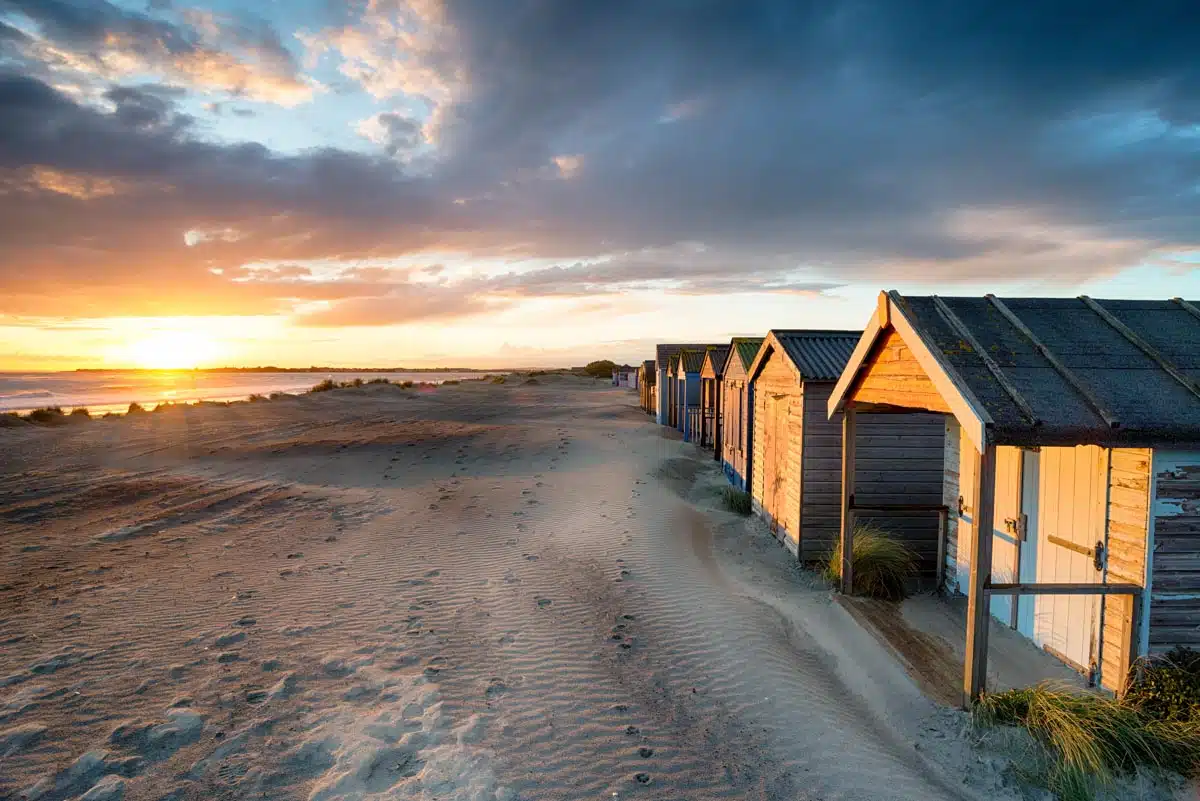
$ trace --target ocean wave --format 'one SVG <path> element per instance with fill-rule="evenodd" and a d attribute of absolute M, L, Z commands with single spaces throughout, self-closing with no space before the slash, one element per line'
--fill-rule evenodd
<path fill-rule="evenodd" d="M 40 390 L 30 390 L 4 394 L 0 394 L 0 400 L 33 398 L 46 398 L 55 397 L 57 394 L 49 390 Z"/>

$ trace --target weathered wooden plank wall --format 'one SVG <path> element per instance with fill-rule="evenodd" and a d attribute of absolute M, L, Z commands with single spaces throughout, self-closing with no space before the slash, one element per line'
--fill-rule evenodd
<path fill-rule="evenodd" d="M 1151 541 L 1153 545 L 1149 615 L 1149 648 L 1151 652 L 1161 652 L 1176 646 L 1200 647 L 1200 451 L 1154 449 L 1152 456 L 1154 495 Z"/>
<path fill-rule="evenodd" d="M 949 413 L 949 407 L 901 337 L 895 330 L 888 330 L 880 339 L 864 366 L 860 370 L 861 377 L 858 384 L 849 395 L 849 399 L 861 403 L 872 403 Z"/>
<path fill-rule="evenodd" d="M 744 377 L 737 379 L 723 379 L 722 384 L 723 397 L 721 404 L 723 445 L 722 450 L 722 458 L 732 472 L 734 481 L 745 489 L 749 413 L 746 382 Z"/>
<path fill-rule="evenodd" d="M 1110 454 L 1109 491 L 1107 522 L 1107 582 L 1144 585 L 1149 506 L 1151 451 L 1147 449 L 1113 449 Z M 1102 686 L 1115 692 L 1122 689 L 1131 661 L 1135 657 L 1130 648 L 1134 624 L 1132 599 L 1124 596 L 1107 596 L 1104 600 L 1104 617 L 1100 665 Z"/>

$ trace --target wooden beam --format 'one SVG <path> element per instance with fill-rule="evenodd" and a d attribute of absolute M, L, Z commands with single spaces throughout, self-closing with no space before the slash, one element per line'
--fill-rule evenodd
<path fill-rule="evenodd" d="M 939 593 L 943 590 L 945 575 L 949 512 L 948 508 L 943 506 L 939 511 L 938 542 L 936 572 L 936 582 L 935 591 Z"/>
<path fill-rule="evenodd" d="M 989 294 L 985 296 L 1001 315 L 1005 317 L 1011 325 L 1018 330 L 1051 365 L 1060 375 L 1083 399 L 1110 428 L 1118 428 L 1120 424 L 1118 419 L 1104 406 L 1072 371 L 1025 325 L 1023 321 L 996 296 Z"/>
<path fill-rule="evenodd" d="M 970 568 L 963 694 L 963 705 L 967 710 L 982 694 L 986 685 L 987 651 L 989 611 L 985 589 L 990 582 L 992 555 L 994 504 L 996 471 L 996 445 L 988 445 L 978 454 L 973 497 L 974 524 L 971 540 Z"/>
<path fill-rule="evenodd" d="M 1176 297 L 1171 300 L 1178 305 L 1194 317 L 1200 320 L 1200 310 L 1196 306 L 1181 298 Z"/>
<path fill-rule="evenodd" d="M 1096 301 L 1085 295 L 1081 295 L 1080 299 L 1093 311 L 1127 340 L 1141 350 L 1162 369 L 1194 395 L 1200 398 L 1200 386 L 1186 375 L 1150 344 Z"/>
<path fill-rule="evenodd" d="M 988 585 L 983 589 L 986 595 L 1032 596 L 1041 595 L 1070 596 L 1079 595 L 1131 595 L 1140 596 L 1144 589 L 1138 584 L 1118 584 L 1032 583 L 1001 583 Z"/>
<path fill-rule="evenodd" d="M 852 405 L 844 409 L 842 425 L 841 526 L 841 570 L 842 592 L 847 595 L 853 594 L 853 570 L 852 565 L 854 526 L 854 488 L 856 440 L 856 412 Z"/>
<path fill-rule="evenodd" d="M 1004 373 L 999 365 L 981 344 L 970 330 L 939 296 L 934 295 L 932 299 L 939 313 L 954 332 L 972 348 L 1001 387 L 1029 422 L 1036 425 L 1040 422 L 1032 408 Z"/>

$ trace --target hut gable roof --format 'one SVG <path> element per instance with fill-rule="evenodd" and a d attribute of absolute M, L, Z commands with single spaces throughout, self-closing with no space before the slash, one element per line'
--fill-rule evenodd
<path fill-rule="evenodd" d="M 841 408 L 876 340 L 889 328 L 896 329 L 978 447 L 988 443 L 1020 445 L 1158 445 L 1200 442 L 1200 307 L 1180 299 L 1159 301 L 1032 298 L 905 297 L 894 291 L 881 294 L 877 309 L 830 400 L 831 413 Z"/>
<path fill-rule="evenodd" d="M 680 371 L 684 373 L 699 373 L 702 368 L 707 346 L 702 346 L 698 349 L 685 349 L 680 352 Z"/>
<path fill-rule="evenodd" d="M 643 372 L 643 379 L 648 385 L 652 385 L 656 384 L 656 379 L 655 360 L 647 360 L 643 362 L 642 368 Z"/>
<path fill-rule="evenodd" d="M 760 337 L 736 337 L 731 340 L 729 353 L 723 375 L 742 377 L 748 376 L 750 368 L 764 340 Z"/>
<path fill-rule="evenodd" d="M 703 364 L 701 371 L 701 376 L 705 378 L 718 378 L 722 377 L 729 354 L 730 346 L 726 345 L 719 346 L 710 346 L 705 353 Z"/>
<path fill-rule="evenodd" d="M 751 378 L 755 377 L 771 354 L 778 351 L 784 354 L 800 380 L 833 381 L 840 377 L 861 336 L 859 331 L 829 330 L 778 329 L 770 331 L 748 371 Z"/>
<path fill-rule="evenodd" d="M 659 368 L 669 365 L 669 361 L 672 356 L 677 356 L 681 350 L 687 349 L 704 350 L 707 345 L 701 344 L 658 344 L 656 347 L 656 363 Z"/>

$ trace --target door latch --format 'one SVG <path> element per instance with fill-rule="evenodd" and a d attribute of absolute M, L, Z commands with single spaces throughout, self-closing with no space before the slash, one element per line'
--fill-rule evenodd
<path fill-rule="evenodd" d="M 1004 518 L 1005 529 L 1019 541 L 1026 541 L 1027 537 L 1028 521 L 1028 515 L 1023 513 L 1014 518 Z"/>
<path fill-rule="evenodd" d="M 1093 552 L 1094 556 L 1093 563 L 1096 571 L 1100 571 L 1104 569 L 1105 549 L 1103 541 L 1097 541 Z"/>
<path fill-rule="evenodd" d="M 965 516 L 966 512 L 966 506 L 964 498 L 961 494 L 957 501 L 957 516 L 961 518 Z"/>

